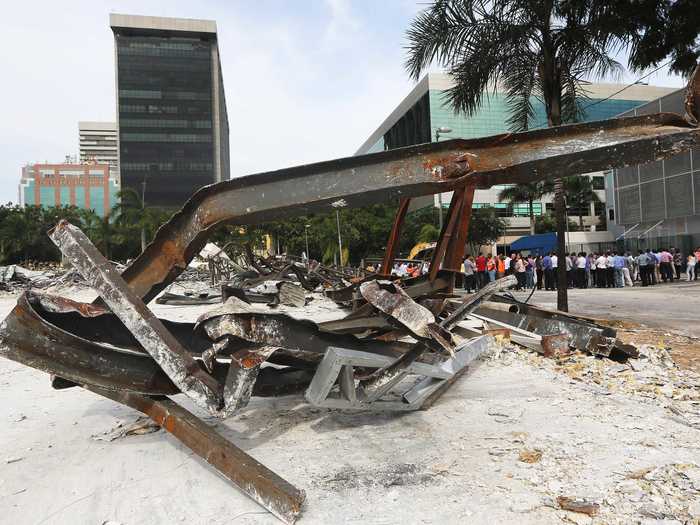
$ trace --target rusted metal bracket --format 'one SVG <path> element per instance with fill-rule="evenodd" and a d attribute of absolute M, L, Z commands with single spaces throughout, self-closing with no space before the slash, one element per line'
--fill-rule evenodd
<path fill-rule="evenodd" d="M 173 401 L 167 398 L 155 398 L 122 391 L 117 392 L 88 385 L 85 388 L 112 400 L 128 406 L 145 414 L 216 469 L 251 498 L 285 523 L 292 524 L 296 521 L 305 498 L 305 492 L 298 489 L 227 440 L 207 424 Z"/>
<path fill-rule="evenodd" d="M 459 322 L 470 313 L 475 310 L 485 301 L 495 293 L 517 286 L 517 278 L 513 275 L 509 275 L 488 284 L 482 288 L 474 295 L 465 299 L 441 324 L 445 330 L 450 330 Z"/>

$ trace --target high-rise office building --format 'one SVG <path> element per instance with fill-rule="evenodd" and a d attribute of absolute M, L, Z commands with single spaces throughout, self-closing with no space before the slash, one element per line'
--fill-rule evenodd
<path fill-rule="evenodd" d="M 115 39 L 118 129 L 119 133 L 119 165 L 122 187 L 136 189 L 140 195 L 145 187 L 145 203 L 150 206 L 179 207 L 201 186 L 229 179 L 229 141 L 228 124 L 215 21 L 110 14 L 110 23 Z"/>
<path fill-rule="evenodd" d="M 79 157 L 81 163 L 90 163 L 109 164 L 110 168 L 110 177 L 118 183 L 119 179 L 118 156 L 117 126 L 115 122 L 107 122 L 79 121 Z"/>
<path fill-rule="evenodd" d="M 398 105 L 357 151 L 356 155 L 392 149 L 436 140 L 436 129 L 447 128 L 452 131 L 440 135 L 439 140 L 447 140 L 453 138 L 476 138 L 502 133 L 508 131 L 509 108 L 506 94 L 501 91 L 490 93 L 472 117 L 455 113 L 448 103 L 445 91 L 455 85 L 449 74 L 431 73 L 424 76 L 415 87 Z M 669 93 L 675 89 L 644 85 L 623 86 L 619 84 L 593 83 L 586 86 L 588 100 L 582 101 L 584 122 L 607 119 Z M 508 243 L 529 232 L 529 205 L 525 203 L 513 205 L 498 201 L 498 193 L 504 186 L 497 186 L 486 190 L 476 190 L 473 207 L 493 206 L 498 214 L 508 221 L 508 231 L 504 242 Z M 601 202 L 582 211 L 585 227 L 594 227 L 598 222 L 598 216 L 604 212 L 605 204 Z M 531 129 L 547 126 L 545 109 L 542 102 L 533 97 L 532 102 L 535 114 Z M 433 204 L 448 207 L 452 193 L 445 193 L 438 199 L 417 198 L 413 208 Z M 534 215 L 542 215 L 552 208 L 552 196 L 546 196 L 533 204 Z M 605 200 L 604 173 L 591 174 L 594 186 L 601 201 Z M 569 207 L 569 213 L 572 218 L 578 218 L 579 210 Z"/>

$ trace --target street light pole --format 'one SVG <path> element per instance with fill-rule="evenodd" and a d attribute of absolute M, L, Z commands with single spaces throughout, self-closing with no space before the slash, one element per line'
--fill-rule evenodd
<path fill-rule="evenodd" d="M 141 234 L 141 248 L 142 252 L 145 251 L 146 245 L 146 233 L 144 220 L 145 206 L 145 201 L 147 178 L 149 175 L 154 176 L 159 167 L 155 164 L 150 164 L 148 172 L 144 173 L 144 177 L 142 183 L 142 215 L 141 219 L 142 223 Z"/>
<path fill-rule="evenodd" d="M 569 223 L 568 208 L 568 204 L 567 199 L 565 194 L 564 197 L 565 212 L 566 228 L 566 251 L 568 254 L 570 247 Z"/>
<path fill-rule="evenodd" d="M 336 212 L 337 228 L 338 235 L 339 257 L 339 265 L 342 269 L 342 256 L 343 252 L 341 235 L 340 222 L 339 210 L 347 206 L 347 202 L 343 199 L 339 199 L 339 200 L 332 203 L 331 202 L 331 206 L 335 208 Z"/>
<path fill-rule="evenodd" d="M 342 243 L 342 239 L 341 235 L 340 226 L 339 209 L 336 208 L 336 212 L 337 226 L 338 234 L 339 256 L 339 265 L 342 269 L 342 256 L 343 252 Z"/>
<path fill-rule="evenodd" d="M 438 195 L 439 220 L 439 227 L 442 232 L 443 226 L 443 208 L 442 195 L 441 191 Z M 441 134 L 447 134 L 452 132 L 452 129 L 448 127 L 438 127 L 435 131 L 435 141 L 438 142 Z"/>

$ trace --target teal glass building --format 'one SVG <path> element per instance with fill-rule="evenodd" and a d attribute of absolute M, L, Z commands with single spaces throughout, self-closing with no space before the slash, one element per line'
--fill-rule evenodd
<path fill-rule="evenodd" d="M 476 138 L 508 132 L 509 113 L 506 95 L 500 92 L 489 93 L 479 109 L 471 117 L 455 113 L 448 105 L 445 91 L 454 85 L 447 74 L 431 73 L 424 77 L 356 151 L 356 155 L 375 152 L 429 142 L 436 139 L 435 132 L 438 128 L 450 128 L 452 132 L 441 135 L 440 140 L 455 138 Z M 609 119 L 669 93 L 675 89 L 644 85 L 634 85 L 617 94 L 626 85 L 599 83 L 591 83 L 586 88 L 588 99 L 581 101 L 584 122 Z M 474 208 L 489 205 L 495 207 L 499 215 L 509 219 L 509 234 L 514 235 L 529 233 L 529 210 L 527 204 L 513 206 L 499 201 L 497 195 L 501 187 L 495 187 L 489 190 L 476 190 Z M 535 118 L 531 129 L 547 126 L 545 109 L 540 101 L 533 98 L 532 102 L 535 110 Z M 604 209 L 604 204 L 590 207 L 585 215 L 586 225 L 593 226 Z M 536 215 L 545 213 L 551 206 L 551 197 L 546 197 L 532 205 Z M 605 198 L 603 173 L 594 174 L 594 184 L 603 203 Z M 449 205 L 451 194 L 444 194 L 441 199 L 443 207 Z M 420 199 L 422 205 L 429 205 L 434 202 L 430 199 Z M 572 216 L 578 215 L 578 210 L 569 210 Z"/>

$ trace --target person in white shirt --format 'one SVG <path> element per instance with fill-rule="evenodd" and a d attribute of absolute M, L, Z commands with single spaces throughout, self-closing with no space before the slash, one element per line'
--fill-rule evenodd
<path fill-rule="evenodd" d="M 586 259 L 585 254 L 581 251 L 576 259 L 576 271 L 575 269 L 576 277 L 576 286 L 579 288 L 587 288 L 588 282 L 586 275 Z"/>
<path fill-rule="evenodd" d="M 615 288 L 614 269 L 614 258 L 610 252 L 606 252 L 606 287 L 611 288 Z"/>
<path fill-rule="evenodd" d="M 623 276 L 624 282 L 624 286 L 633 287 L 633 282 L 631 276 L 631 270 L 633 270 L 633 259 L 628 251 L 623 257 L 625 266 L 622 269 Z"/>
<path fill-rule="evenodd" d="M 605 288 L 607 284 L 607 275 L 606 268 L 607 260 L 604 254 L 602 254 L 595 260 L 597 275 L 598 279 L 597 280 L 599 288 Z"/>
<path fill-rule="evenodd" d="M 697 262 L 696 258 L 692 252 L 687 258 L 687 281 L 695 281 L 695 274 L 698 261 Z"/>

